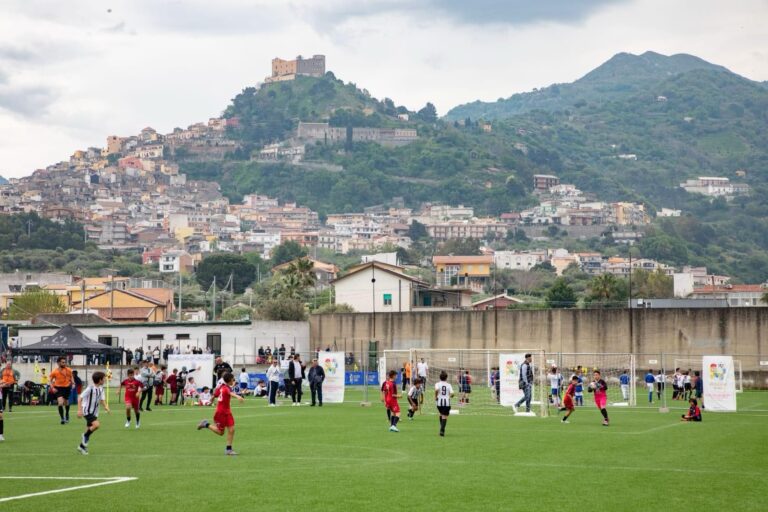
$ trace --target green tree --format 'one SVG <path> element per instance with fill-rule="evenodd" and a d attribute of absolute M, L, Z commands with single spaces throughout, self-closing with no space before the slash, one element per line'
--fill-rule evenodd
<path fill-rule="evenodd" d="M 68 310 L 56 294 L 43 290 L 36 289 L 27 291 L 14 298 L 8 310 L 8 318 L 11 320 L 30 320 L 39 314 L 52 313 L 64 313 Z"/>
<path fill-rule="evenodd" d="M 311 314 L 323 314 L 346 313 L 354 313 L 355 311 L 353 307 L 345 303 L 339 304 L 326 304 L 315 309 Z"/>
<path fill-rule="evenodd" d="M 602 308 L 623 307 L 626 305 L 627 291 L 626 282 L 609 273 L 605 273 L 594 277 L 587 286 L 588 294 L 585 301 L 590 305 Z"/>
<path fill-rule="evenodd" d="M 575 292 L 568 284 L 565 278 L 562 277 L 555 280 L 555 281 L 551 288 L 547 291 L 546 298 L 547 305 L 551 308 L 571 308 L 575 306 L 577 300 Z"/>
<path fill-rule="evenodd" d="M 428 102 L 423 108 L 419 110 L 417 114 L 419 118 L 425 122 L 429 123 L 433 123 L 437 121 L 437 112 L 436 108 L 432 103 Z"/>
<path fill-rule="evenodd" d="M 316 275 L 314 272 L 314 263 L 308 258 L 298 258 L 290 263 L 284 271 L 285 276 L 294 276 L 296 277 L 295 281 L 300 289 L 305 289 L 313 287 L 316 281 Z"/>
<path fill-rule="evenodd" d="M 258 313 L 260 318 L 267 320 L 300 321 L 306 320 L 306 310 L 303 301 L 299 299 L 281 297 L 266 300 L 261 303 L 258 308 Z"/>
<path fill-rule="evenodd" d="M 408 237 L 414 241 L 426 238 L 428 238 L 428 233 L 426 227 L 421 223 L 413 219 L 408 230 Z"/>
<path fill-rule="evenodd" d="M 240 304 L 238 304 L 227 308 L 224 310 L 220 317 L 221 320 L 230 321 L 242 320 L 246 319 L 250 319 L 253 313 L 253 310 L 247 306 Z"/>
<path fill-rule="evenodd" d="M 453 239 L 445 241 L 440 247 L 437 252 L 437 255 L 459 255 L 463 256 L 476 255 L 480 255 L 480 240 L 472 238 L 468 238 L 464 239 Z"/>
<path fill-rule="evenodd" d="M 245 290 L 255 279 L 255 267 L 247 261 L 245 257 L 239 255 L 226 253 L 218 253 L 204 258 L 198 266 L 196 273 L 196 278 L 201 287 L 206 290 L 211 286 L 215 278 L 217 287 L 222 288 L 228 283 L 231 276 L 233 292 L 237 294 L 242 294 Z"/>
<path fill-rule="evenodd" d="M 277 246 L 272 250 L 270 262 L 272 267 L 277 266 L 307 255 L 307 249 L 294 241 L 287 241 Z"/>

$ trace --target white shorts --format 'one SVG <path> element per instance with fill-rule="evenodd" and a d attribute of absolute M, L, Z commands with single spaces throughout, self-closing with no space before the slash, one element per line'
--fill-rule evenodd
<path fill-rule="evenodd" d="M 653 391 L 654 389 L 654 383 L 646 383 L 649 391 Z"/>

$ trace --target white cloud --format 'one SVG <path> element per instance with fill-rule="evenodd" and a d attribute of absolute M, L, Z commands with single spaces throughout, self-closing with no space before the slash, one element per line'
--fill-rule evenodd
<path fill-rule="evenodd" d="M 546 3 L 546 9 L 521 0 L 483 0 L 479 2 L 424 0 L 325 0 L 255 1 L 247 0 L 205 0 L 169 1 L 131 0 L 52 2 L 41 0 L 14 0 L 0 6 L 0 175 L 19 176 L 69 156 L 75 149 L 103 145 L 107 134 L 131 134 L 148 125 L 164 132 L 218 115 L 237 92 L 268 75 L 270 58 L 325 53 L 329 68 L 340 78 L 414 109 L 431 100 L 442 114 L 457 104 L 478 99 L 487 101 L 551 83 L 573 81 L 618 52 L 691 53 L 753 79 L 768 80 L 768 37 L 761 22 L 768 18 L 768 6 L 763 0 L 746 0 L 725 6 L 718 0 L 668 2 L 661 0 L 575 0 Z"/>

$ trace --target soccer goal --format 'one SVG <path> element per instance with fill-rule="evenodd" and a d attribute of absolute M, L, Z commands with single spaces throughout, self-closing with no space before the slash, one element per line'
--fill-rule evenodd
<path fill-rule="evenodd" d="M 609 405 L 616 406 L 635 406 L 637 402 L 636 391 L 636 376 L 635 355 L 628 353 L 563 353 L 549 355 L 554 358 L 547 361 L 551 370 L 552 365 L 556 365 L 561 376 L 564 389 L 573 375 L 579 376 L 582 380 L 584 401 L 588 403 L 591 399 L 588 392 L 588 385 L 593 379 L 593 372 L 598 369 L 608 385 L 607 393 Z M 622 380 L 627 383 L 622 386 Z"/>
<path fill-rule="evenodd" d="M 700 371 L 702 376 L 704 375 L 703 370 L 703 360 L 701 356 L 697 358 L 678 358 L 674 359 L 674 368 L 679 368 L 683 371 Z M 736 392 L 739 393 L 743 392 L 743 376 L 742 361 L 735 359 L 733 360 L 735 371 L 736 383 Z"/>
<path fill-rule="evenodd" d="M 411 350 L 385 350 L 380 365 L 380 379 L 390 370 L 401 371 L 406 362 L 410 362 L 412 375 L 411 381 L 419 376 L 419 365 L 426 365 L 425 406 L 422 411 L 426 414 L 433 414 L 437 411 L 430 406 L 434 392 L 434 386 L 443 370 L 448 374 L 448 381 L 454 389 L 455 395 L 451 405 L 462 414 L 510 414 L 511 406 L 507 405 L 510 399 L 502 400 L 501 395 L 513 384 L 515 393 L 522 395 L 517 386 L 519 366 L 526 353 L 531 353 L 534 372 L 534 384 L 532 400 L 532 410 L 537 412 L 537 416 L 548 416 L 547 398 L 544 369 L 546 360 L 544 351 L 539 349 L 413 349 Z"/>

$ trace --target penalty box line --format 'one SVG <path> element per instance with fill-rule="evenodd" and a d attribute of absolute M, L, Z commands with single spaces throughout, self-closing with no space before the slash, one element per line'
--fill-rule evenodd
<path fill-rule="evenodd" d="M 78 480 L 83 481 L 93 480 L 98 482 L 76 486 L 37 492 L 14 496 L 0 498 L 0 503 L 10 501 L 46 495 L 85 489 L 137 480 L 137 477 L 55 477 L 33 476 L 0 476 L 0 480 L 39 480 L 60 481 L 67 480 L 74 481 Z"/>

